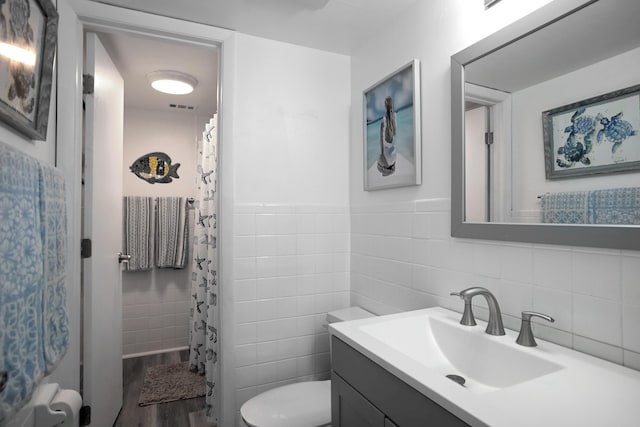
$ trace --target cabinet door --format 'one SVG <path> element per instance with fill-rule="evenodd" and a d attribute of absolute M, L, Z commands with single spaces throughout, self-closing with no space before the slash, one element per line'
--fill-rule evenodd
<path fill-rule="evenodd" d="M 331 384 L 332 390 L 332 427 L 385 427 L 385 415 L 380 411 L 359 393 L 350 386 L 340 377 L 332 372 Z M 386 424 L 389 426 L 394 424 Z"/>
<path fill-rule="evenodd" d="M 331 344 L 332 360 L 332 368 L 336 376 L 346 383 L 366 399 L 367 403 L 373 406 L 383 413 L 398 426 L 405 427 L 469 427 L 466 423 L 383 368 L 333 335 Z"/>

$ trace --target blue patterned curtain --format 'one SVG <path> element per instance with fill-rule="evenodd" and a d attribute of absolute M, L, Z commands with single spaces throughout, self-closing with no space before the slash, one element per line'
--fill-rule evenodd
<path fill-rule="evenodd" d="M 199 149 L 198 170 L 198 197 L 196 203 L 194 239 L 192 272 L 192 287 L 190 343 L 190 368 L 206 376 L 206 413 L 208 421 L 216 423 L 219 412 L 219 393 L 217 387 L 219 382 L 218 347 L 218 326 L 219 322 L 217 273 L 218 265 L 217 242 L 217 120 L 215 115 L 206 126 Z"/>

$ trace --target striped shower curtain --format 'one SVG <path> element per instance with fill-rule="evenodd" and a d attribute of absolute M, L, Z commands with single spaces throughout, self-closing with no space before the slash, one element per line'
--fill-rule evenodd
<path fill-rule="evenodd" d="M 206 126 L 199 149 L 198 170 L 198 197 L 196 203 L 194 238 L 193 244 L 192 285 L 190 344 L 190 368 L 206 376 L 206 414 L 208 422 L 217 422 L 220 398 L 217 386 L 219 382 L 218 345 L 219 308 L 218 303 L 218 283 L 217 272 L 218 266 L 217 237 L 217 119 L 215 115 Z"/>

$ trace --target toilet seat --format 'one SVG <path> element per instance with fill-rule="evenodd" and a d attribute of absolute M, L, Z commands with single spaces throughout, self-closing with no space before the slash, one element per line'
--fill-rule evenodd
<path fill-rule="evenodd" d="M 243 420 L 251 427 L 318 427 L 330 425 L 331 421 L 331 383 L 328 379 L 324 381 L 311 381 L 297 383 L 275 388 L 258 395 L 244 403 L 240 410 Z"/>

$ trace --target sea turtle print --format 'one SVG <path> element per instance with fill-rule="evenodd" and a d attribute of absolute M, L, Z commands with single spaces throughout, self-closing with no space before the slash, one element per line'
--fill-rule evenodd
<path fill-rule="evenodd" d="M 571 118 L 571 125 L 565 128 L 563 132 L 570 133 L 565 144 L 557 149 L 557 153 L 563 157 L 555 160 L 559 167 L 568 168 L 579 162 L 588 166 L 591 162 L 588 156 L 592 149 L 592 139 L 596 129 L 597 121 L 593 116 L 585 115 L 585 107 L 576 110 Z"/>
<path fill-rule="evenodd" d="M 629 122 L 621 119 L 623 112 L 621 112 L 609 118 L 605 117 L 601 114 L 597 115 L 596 119 L 599 120 L 603 127 L 597 134 L 597 141 L 599 145 L 605 139 L 613 143 L 612 149 L 612 153 L 616 152 L 621 144 L 628 138 L 638 133 Z"/>

